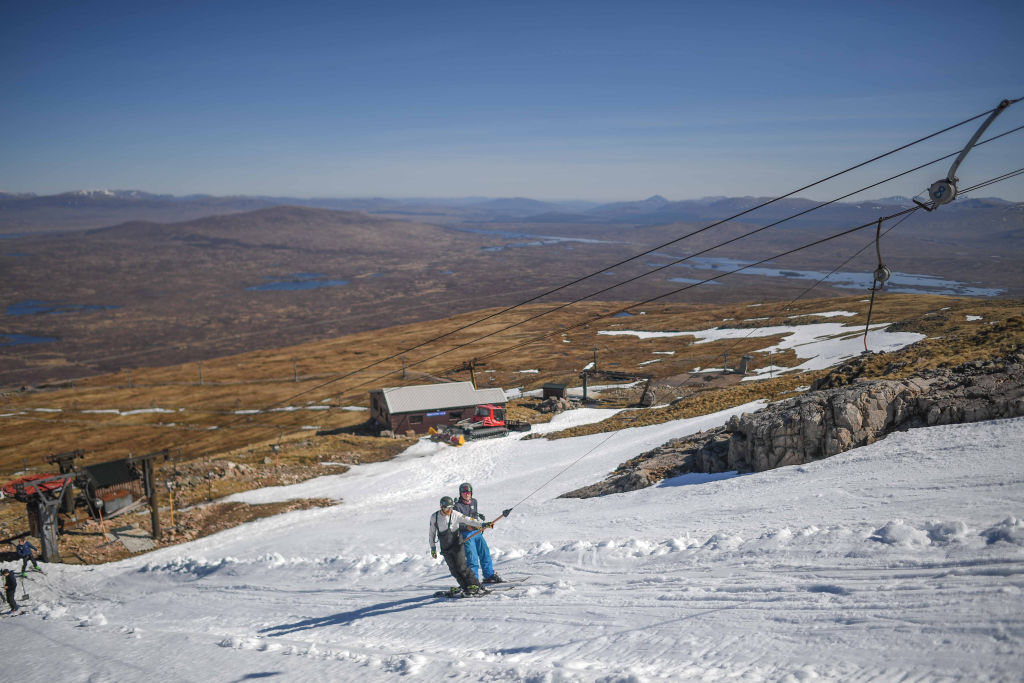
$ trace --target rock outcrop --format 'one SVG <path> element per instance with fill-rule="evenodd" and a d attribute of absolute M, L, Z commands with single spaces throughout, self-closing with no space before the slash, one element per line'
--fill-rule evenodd
<path fill-rule="evenodd" d="M 589 497 L 644 488 L 669 477 L 695 472 L 710 473 L 730 471 L 751 472 L 807 463 L 875 442 L 894 431 L 918 427 L 1024 416 L 1024 348 L 997 360 L 971 362 L 952 369 L 939 369 L 901 380 L 857 380 L 849 385 L 826 378 L 817 386 L 827 386 L 769 406 L 757 412 L 733 417 L 724 427 L 675 440 L 620 465 L 605 481 L 564 494 L 563 497 Z"/>

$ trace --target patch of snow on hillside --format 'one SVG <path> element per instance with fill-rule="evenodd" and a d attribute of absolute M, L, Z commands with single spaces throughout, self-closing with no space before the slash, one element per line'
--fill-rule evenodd
<path fill-rule="evenodd" d="M 757 352 L 778 352 L 791 348 L 803 362 L 789 371 L 807 371 L 827 368 L 860 354 L 863 349 L 863 328 L 839 323 L 816 323 L 807 325 L 791 326 L 767 326 L 759 328 L 713 328 L 705 330 L 661 332 L 625 330 L 619 331 L 599 330 L 598 335 L 621 336 L 635 336 L 641 339 L 664 337 L 691 336 L 696 338 L 695 345 L 726 339 L 740 339 L 784 335 L 783 339 L 777 344 L 757 350 Z M 885 329 L 889 323 L 881 323 L 872 326 L 868 335 L 869 349 L 876 352 L 890 352 L 921 340 L 925 335 L 907 332 L 890 332 Z M 761 375 L 764 369 L 757 369 L 756 374 Z"/>
<path fill-rule="evenodd" d="M 828 312 L 801 314 L 788 316 L 789 318 L 812 317 L 852 317 L 858 315 L 858 313 L 846 311 L 828 311 Z"/>

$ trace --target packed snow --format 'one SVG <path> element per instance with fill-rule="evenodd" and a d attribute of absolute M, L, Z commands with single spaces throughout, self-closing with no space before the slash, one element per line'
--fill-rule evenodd
<path fill-rule="evenodd" d="M 639 491 L 583 500 L 557 498 L 560 493 L 600 480 L 618 464 L 669 439 L 722 424 L 731 416 L 760 406 L 751 404 L 710 416 L 569 439 L 494 439 L 452 448 L 423 439 L 392 461 L 358 466 L 344 474 L 233 496 L 237 500 L 265 502 L 297 496 L 327 496 L 339 504 L 267 518 L 191 542 L 104 566 L 49 565 L 24 581 L 28 613 L 5 620 L 5 679 L 14 681 L 234 681 L 257 679 L 298 681 L 477 680 L 544 681 L 763 680 L 1020 680 L 1024 665 L 1024 473 L 1021 461 L 1024 419 L 913 430 L 823 461 L 756 474 L 687 475 Z M 480 598 L 447 601 L 431 595 L 453 583 L 442 563 L 428 555 L 427 521 L 442 495 L 453 495 L 461 481 L 470 481 L 489 520 L 510 506 L 513 513 L 486 533 L 498 574 L 522 583 Z M 604 418 L 610 411 L 588 409 L 565 412 L 537 430 L 542 433 Z"/>

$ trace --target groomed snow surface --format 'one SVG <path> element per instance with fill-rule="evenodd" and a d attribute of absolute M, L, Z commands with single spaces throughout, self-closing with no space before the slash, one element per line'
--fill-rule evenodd
<path fill-rule="evenodd" d="M 341 499 L 334 507 L 285 514 L 114 564 L 92 567 L 52 565 L 26 580 L 29 613 L 4 620 L 4 679 L 14 681 L 433 681 L 882 680 L 1021 680 L 1024 663 L 1024 474 L 1021 459 L 1024 419 L 914 430 L 814 464 L 743 476 L 683 476 L 644 490 L 586 500 L 558 499 L 557 494 L 601 479 L 617 464 L 667 440 L 724 423 L 730 414 L 757 409 L 751 405 L 702 418 L 552 442 L 507 438 L 446 447 L 423 440 L 396 459 L 290 487 L 251 492 L 234 498 L 259 502 L 308 495 Z M 498 572 L 506 578 L 528 577 L 521 587 L 476 599 L 442 600 L 430 594 L 453 583 L 441 562 L 428 557 L 427 522 L 441 495 L 452 495 L 468 479 L 489 519 L 511 505 L 514 513 L 486 533 Z M 607 410 L 564 413 L 548 429 L 606 417 Z"/>

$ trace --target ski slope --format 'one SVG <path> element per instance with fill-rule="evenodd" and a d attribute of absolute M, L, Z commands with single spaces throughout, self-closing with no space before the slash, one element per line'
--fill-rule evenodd
<path fill-rule="evenodd" d="M 267 518 L 193 542 L 101 567 L 49 565 L 45 576 L 30 575 L 28 613 L 5 619 L 5 680 L 142 681 L 422 681 L 893 680 L 1020 680 L 1024 669 L 1024 419 L 914 430 L 817 463 L 746 476 L 685 476 L 636 492 L 583 500 L 557 498 L 558 494 L 601 479 L 620 462 L 673 438 L 722 424 L 733 414 L 758 408 L 753 404 L 702 418 L 557 441 L 504 438 L 453 448 L 422 440 L 393 461 L 356 467 L 345 474 L 233 497 L 259 503 L 299 496 L 331 496 L 339 505 Z M 441 495 L 452 494 L 464 479 L 473 482 L 481 510 L 490 518 L 511 505 L 514 513 L 486 533 L 497 571 L 506 578 L 529 577 L 519 588 L 475 599 L 437 600 L 430 594 L 453 584 L 442 563 L 428 555 L 427 522 Z M 582 410 L 561 414 L 546 430 L 603 418 L 612 411 Z"/>

